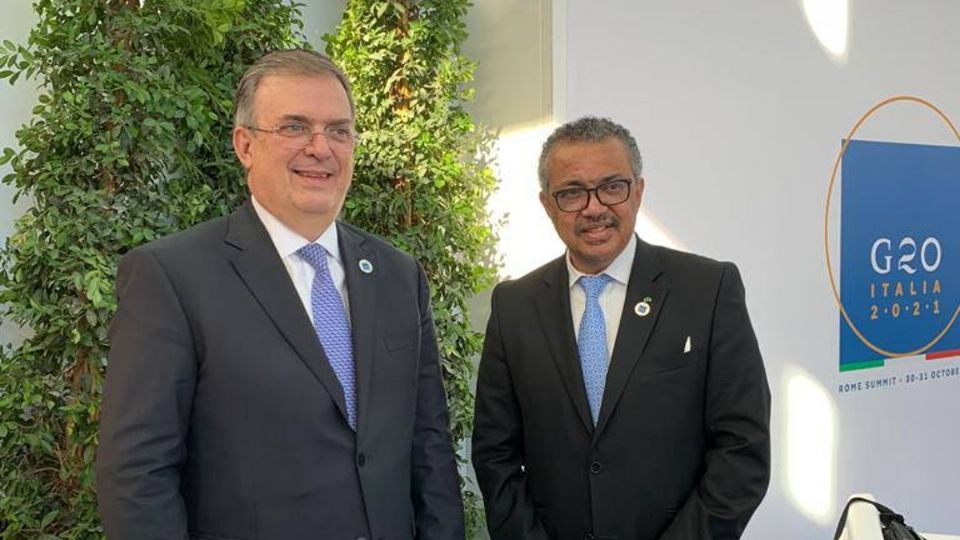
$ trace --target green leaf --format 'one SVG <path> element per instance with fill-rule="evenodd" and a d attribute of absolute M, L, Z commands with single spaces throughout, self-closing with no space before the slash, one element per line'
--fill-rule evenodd
<path fill-rule="evenodd" d="M 8 147 L 3 149 L 3 153 L 0 157 L 0 166 L 4 165 L 10 161 L 17 153 L 11 148 Z"/>
<path fill-rule="evenodd" d="M 60 512 L 58 509 L 54 509 L 44 515 L 41 521 L 40 526 L 41 529 L 45 529 L 56 519 Z"/>

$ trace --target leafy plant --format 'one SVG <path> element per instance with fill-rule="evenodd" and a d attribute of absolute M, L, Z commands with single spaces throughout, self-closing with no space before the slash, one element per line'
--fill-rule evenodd
<path fill-rule="evenodd" d="M 114 311 L 113 278 L 119 256 L 136 245 L 232 210 L 245 196 L 243 176 L 229 145 L 234 88 L 245 67 L 268 50 L 302 45 L 299 5 L 283 0 L 76 0 L 37 0 L 33 6 L 40 19 L 24 46 L 5 41 L 0 48 L 0 78 L 15 83 L 21 76 L 36 81 L 42 90 L 31 119 L 16 132 L 20 150 L 4 149 L 0 165 L 9 162 L 13 171 L 2 179 L 33 199 L 34 205 L 17 223 L 0 256 L 0 313 L 33 332 L 20 346 L 0 350 L 0 535 L 4 538 L 93 538 L 102 536 L 94 500 L 92 461 L 95 453 L 99 403 L 107 348 L 106 329 Z"/>
<path fill-rule="evenodd" d="M 460 45 L 467 35 L 464 19 L 470 3 L 466 0 L 350 0 L 336 33 L 326 36 L 329 54 L 348 72 L 354 86 L 361 142 L 357 152 L 353 186 L 344 211 L 346 220 L 388 238 L 421 261 L 431 282 L 433 303 L 454 439 L 463 445 L 472 428 L 473 398 L 470 383 L 483 338 L 469 326 L 467 300 L 492 285 L 496 277 L 495 234 L 485 205 L 497 182 L 488 166 L 492 139 L 490 133 L 478 127 L 462 106 L 472 98 L 471 83 L 475 66 L 460 53 Z M 476 532 L 482 528 L 480 505 L 473 490 L 464 489 L 469 531 Z"/>

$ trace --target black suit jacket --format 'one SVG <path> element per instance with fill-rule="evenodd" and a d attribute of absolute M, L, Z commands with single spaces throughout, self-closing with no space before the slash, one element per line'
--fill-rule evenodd
<path fill-rule="evenodd" d="M 117 281 L 118 309 L 110 330 L 111 348 L 103 399 L 99 450 L 96 464 L 98 500 L 105 532 L 115 539 L 220 539 L 463 538 L 463 516 L 426 280 L 416 261 L 378 239 L 348 225 L 337 223 L 348 291 L 357 376 L 358 426 L 355 434 L 346 421 L 343 392 L 274 245 L 249 202 L 233 214 L 133 250 L 121 260 Z M 360 259 L 371 261 L 374 271 L 366 275 L 357 268 Z"/>
<path fill-rule="evenodd" d="M 743 288 L 736 266 L 647 244 L 639 240 L 597 424 L 594 428 L 584 388 L 570 310 L 567 265 L 562 257 L 516 281 L 501 283 L 495 290 L 479 374 L 472 459 L 486 506 L 489 528 L 494 539 L 671 539 L 682 540 L 738 538 L 766 491 L 769 477 L 769 392 L 761 357 L 745 305 Z M 652 308 L 647 316 L 638 316 L 634 307 L 645 299 Z M 683 352 L 689 336 L 690 352 Z"/>

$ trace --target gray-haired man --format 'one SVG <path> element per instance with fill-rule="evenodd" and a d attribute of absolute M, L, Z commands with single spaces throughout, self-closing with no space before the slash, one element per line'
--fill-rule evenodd
<path fill-rule="evenodd" d="M 353 103 L 346 77 L 327 57 L 303 50 L 268 54 L 248 70 L 238 89 L 233 146 L 246 171 L 251 199 L 236 212 L 131 251 L 122 260 L 117 277 L 118 310 L 111 328 L 111 350 L 103 401 L 97 479 L 99 506 L 107 536 L 121 539 L 305 539 L 378 538 L 463 539 L 463 515 L 425 275 L 415 260 L 363 231 L 336 221 L 351 182 L 355 140 Z"/>
<path fill-rule="evenodd" d="M 517 280 L 500 284 L 495 290 L 479 373 L 472 458 L 485 502 L 489 528 L 493 539 L 562 539 L 681 540 L 738 538 L 766 491 L 769 477 L 769 392 L 761 357 L 746 309 L 740 276 L 734 265 L 647 244 L 633 232 L 644 186 L 639 149 L 629 131 L 610 120 L 586 117 L 560 127 L 546 141 L 540 158 L 541 203 L 567 248 L 567 254 Z"/>

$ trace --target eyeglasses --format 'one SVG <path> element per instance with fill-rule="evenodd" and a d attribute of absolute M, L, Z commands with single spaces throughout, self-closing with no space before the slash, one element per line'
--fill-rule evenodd
<path fill-rule="evenodd" d="M 359 139 L 359 135 L 351 127 L 343 125 L 332 125 L 318 131 L 312 131 L 308 124 L 300 122 L 293 122 L 280 125 L 272 129 L 264 129 L 249 125 L 244 126 L 253 131 L 269 133 L 279 136 L 287 147 L 294 149 L 301 149 L 311 144 L 315 135 L 321 135 L 331 144 L 345 147 L 355 145 Z"/>
<path fill-rule="evenodd" d="M 578 212 L 588 207 L 590 203 L 590 197 L 593 193 L 599 202 L 606 206 L 613 206 L 623 203 L 629 198 L 631 186 L 634 179 L 624 178 L 605 182 L 593 188 L 574 187 L 558 190 L 552 194 L 560 210 L 564 212 Z"/>

